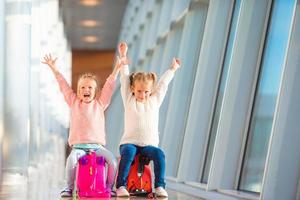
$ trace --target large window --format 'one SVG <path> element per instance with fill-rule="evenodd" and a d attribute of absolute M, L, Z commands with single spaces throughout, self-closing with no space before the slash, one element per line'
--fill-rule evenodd
<path fill-rule="evenodd" d="M 158 35 L 161 36 L 161 35 L 166 33 L 166 31 L 169 31 L 169 26 L 171 22 L 171 18 L 172 10 L 174 2 L 175 1 L 163 1 L 162 8 L 160 15 L 158 29 Z"/>
<path fill-rule="evenodd" d="M 162 2 L 160 1 L 156 1 L 154 5 L 154 7 L 152 13 L 152 20 L 149 28 L 149 32 L 147 40 L 147 48 L 153 48 L 156 44 L 156 40 L 158 33 L 157 23 L 158 25 L 160 22 L 160 18 L 162 7 Z"/>
<path fill-rule="evenodd" d="M 242 190 L 254 192 L 261 192 L 261 188 L 269 140 L 272 127 L 275 109 L 283 67 L 288 44 L 289 33 L 295 2 L 295 0 L 273 0 L 271 17 L 270 19 L 260 72 L 251 119 L 244 158 L 239 183 L 239 189 Z"/>
<path fill-rule="evenodd" d="M 204 166 L 202 174 L 201 182 L 206 183 L 207 183 L 208 179 L 209 172 L 211 164 L 212 154 L 214 147 L 217 130 L 221 108 L 225 87 L 226 79 L 227 81 L 228 70 L 232 55 L 232 51 L 234 42 L 234 40 L 236 33 L 237 21 L 240 10 L 240 5 L 241 0 L 236 0 L 234 8 L 233 15 L 231 23 L 230 33 L 227 45 L 226 53 L 223 66 L 222 73 L 220 77 L 220 83 L 217 97 L 216 102 L 215 109 L 212 122 L 211 127 L 208 143 L 207 151 L 206 153 Z"/>
<path fill-rule="evenodd" d="M 184 18 L 182 18 L 176 26 L 178 26 L 178 32 L 182 29 L 182 35 L 181 40 L 174 40 L 180 45 L 178 57 L 181 59 L 183 66 L 175 76 L 173 82 L 172 90 L 170 94 L 170 100 L 168 103 L 167 117 L 165 123 L 162 140 L 162 146 L 168 159 L 167 166 L 166 175 L 170 177 L 177 177 L 177 173 L 182 149 L 182 143 L 184 136 L 187 117 L 193 88 L 196 71 L 196 67 L 199 59 L 199 54 L 202 42 L 202 41 L 207 13 L 208 5 L 199 3 L 194 5 L 189 11 Z M 170 65 L 170 58 L 168 65 Z M 181 23 L 184 23 L 182 27 Z M 177 32 L 177 27 L 175 29 Z"/>
<path fill-rule="evenodd" d="M 174 55 L 178 55 L 179 47 L 180 42 L 176 42 L 176 41 L 180 41 L 182 37 L 182 27 L 176 27 L 174 30 L 170 31 L 170 32 L 167 38 L 163 40 L 161 45 L 159 45 L 159 49 L 157 53 L 161 53 L 156 58 L 156 64 L 152 66 L 160 69 L 157 70 L 157 72 L 160 78 L 161 77 L 165 71 L 169 68 L 172 58 Z M 172 84 L 173 86 L 172 82 L 168 87 L 168 91 L 160 108 L 159 123 L 160 141 L 162 141 L 167 114 L 169 103 L 170 96 L 172 89 Z"/>

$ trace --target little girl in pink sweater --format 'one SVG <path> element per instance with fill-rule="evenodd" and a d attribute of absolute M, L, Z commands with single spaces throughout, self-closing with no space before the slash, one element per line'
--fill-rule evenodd
<path fill-rule="evenodd" d="M 108 185 L 112 190 L 117 170 L 117 161 L 114 155 L 103 146 L 106 144 L 105 135 L 105 119 L 104 112 L 110 103 L 111 97 L 115 87 L 115 81 L 120 69 L 120 64 L 117 63 L 113 71 L 106 81 L 100 93 L 99 84 L 94 74 L 83 74 L 79 79 L 77 85 L 77 95 L 70 87 L 55 65 L 56 59 L 52 59 L 51 54 L 44 56 L 44 60 L 42 63 L 47 64 L 55 75 L 61 91 L 64 96 L 66 102 L 71 110 L 70 125 L 70 129 L 68 141 L 69 145 L 73 148 L 67 159 L 66 168 L 67 187 L 61 192 L 61 197 L 68 197 L 72 196 L 72 191 L 74 187 L 74 181 L 77 162 L 80 157 L 86 154 L 86 151 L 92 149 L 96 151 L 97 155 L 104 156 L 108 164 L 107 181 L 107 187 Z"/>

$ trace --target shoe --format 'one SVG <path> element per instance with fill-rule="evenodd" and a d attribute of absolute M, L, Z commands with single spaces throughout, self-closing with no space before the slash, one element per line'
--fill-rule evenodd
<path fill-rule="evenodd" d="M 115 197 L 117 198 L 113 198 L 116 200 L 130 200 L 130 197 Z"/>
<path fill-rule="evenodd" d="M 72 197 L 72 190 L 70 189 L 64 189 L 60 194 L 61 197 Z"/>
<path fill-rule="evenodd" d="M 116 192 L 112 190 L 110 192 L 111 197 L 116 197 Z"/>
<path fill-rule="evenodd" d="M 168 194 L 166 190 L 162 187 L 157 187 L 156 189 L 155 187 L 155 192 L 158 197 L 168 197 Z"/>
<path fill-rule="evenodd" d="M 118 197 L 129 197 L 130 196 L 128 191 L 127 190 L 124 186 L 119 187 L 116 191 L 117 198 Z"/>

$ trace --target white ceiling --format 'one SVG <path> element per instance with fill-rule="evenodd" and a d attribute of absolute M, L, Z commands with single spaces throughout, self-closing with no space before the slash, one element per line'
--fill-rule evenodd
<path fill-rule="evenodd" d="M 67 37 L 71 45 L 72 49 L 89 50 L 110 50 L 114 49 L 117 45 L 118 39 L 125 10 L 128 0 L 95 0 L 99 3 L 93 7 L 89 6 L 85 6 L 80 3 L 83 0 L 60 0 L 60 4 L 61 12 L 65 26 Z M 94 27 L 85 27 L 80 25 L 81 20 L 96 20 L 101 25 Z M 94 43 L 85 42 L 83 39 L 86 36 L 94 36 L 98 37 L 98 41 Z M 93 0 L 86 0 L 89 1 L 95 1 Z"/>

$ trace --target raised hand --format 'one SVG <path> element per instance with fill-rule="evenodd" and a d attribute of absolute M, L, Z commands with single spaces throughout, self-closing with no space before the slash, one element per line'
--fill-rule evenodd
<path fill-rule="evenodd" d="M 120 60 L 119 56 L 116 57 L 115 65 L 115 69 L 119 69 L 118 70 L 121 68 L 122 64 L 121 63 L 121 58 Z"/>
<path fill-rule="evenodd" d="M 113 71 L 111 75 L 115 77 L 116 77 L 121 69 L 124 65 L 128 65 L 130 62 L 130 60 L 125 57 L 121 58 L 118 56 L 116 58 L 115 66 Z"/>
<path fill-rule="evenodd" d="M 56 63 L 57 58 L 53 59 L 51 55 L 52 54 L 48 54 L 47 56 L 47 53 L 44 57 L 44 61 L 42 61 L 43 64 L 47 64 L 52 70 L 53 72 L 57 72 L 57 68 L 55 63 Z"/>
<path fill-rule="evenodd" d="M 128 65 L 132 62 L 126 57 L 120 57 L 122 58 L 117 58 L 119 59 L 119 63 L 122 65 Z"/>
<path fill-rule="evenodd" d="M 170 69 L 174 71 L 175 71 L 179 68 L 180 68 L 181 61 L 177 58 L 173 58 L 172 61 L 172 63 Z"/>
<path fill-rule="evenodd" d="M 126 57 L 127 53 L 128 47 L 126 43 L 127 42 L 121 42 L 118 47 L 119 54 L 121 58 Z"/>

